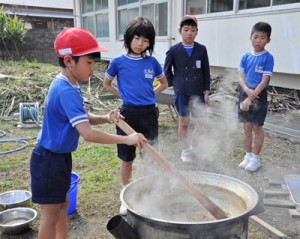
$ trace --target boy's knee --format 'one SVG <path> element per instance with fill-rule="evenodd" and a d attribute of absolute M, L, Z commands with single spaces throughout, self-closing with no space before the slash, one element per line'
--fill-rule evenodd
<path fill-rule="evenodd" d="M 255 134 L 259 134 L 264 133 L 263 127 L 261 126 L 255 126 L 254 125 L 253 130 Z"/>

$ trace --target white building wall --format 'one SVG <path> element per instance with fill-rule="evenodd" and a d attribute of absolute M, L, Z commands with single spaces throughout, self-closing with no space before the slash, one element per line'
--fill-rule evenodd
<path fill-rule="evenodd" d="M 229 77 L 237 77 L 237 68 L 241 58 L 244 53 L 251 50 L 250 35 L 251 29 L 254 24 L 259 21 L 265 21 L 271 24 L 272 28 L 271 41 L 266 48 L 273 54 L 275 61 L 274 73 L 271 81 L 271 85 L 300 90 L 300 29 L 299 25 L 300 13 L 300 7 L 281 10 L 279 7 L 276 11 L 254 12 L 232 14 L 225 16 L 224 15 L 197 16 L 199 21 L 199 31 L 196 40 L 207 46 L 210 62 L 212 75 L 223 75 Z M 183 5 L 182 1 L 174 0 L 169 0 L 170 12 L 172 21 L 169 24 L 172 31 L 168 37 L 157 37 L 156 39 L 154 55 L 163 66 L 166 52 L 171 45 L 182 40 L 178 32 L 178 25 L 184 11 Z M 124 52 L 123 41 L 117 40 L 116 31 L 117 21 L 115 1 L 109 1 L 109 9 L 110 35 L 109 39 L 99 39 L 101 45 L 108 48 L 110 51 L 102 53 L 102 58 L 108 60 Z M 75 9 L 77 15 L 80 13 L 79 9 Z"/>
<path fill-rule="evenodd" d="M 73 9 L 73 0 L 53 0 L 49 1 L 41 0 L 0 0 L 0 5 L 3 4 L 9 4 L 22 6 L 39 7 L 52 8 L 69 9 Z"/>
<path fill-rule="evenodd" d="M 229 18 L 217 19 L 200 19 L 199 24 L 199 31 L 197 40 L 207 46 L 209 55 L 210 63 L 212 69 L 212 73 L 217 74 L 231 74 L 236 71 L 241 58 L 244 53 L 251 50 L 250 35 L 252 26 L 259 21 L 265 21 L 271 24 L 272 28 L 271 41 L 266 47 L 273 55 L 275 60 L 274 73 L 271 81 L 271 85 L 290 88 L 300 89 L 300 41 L 296 40 L 300 38 L 300 28 L 297 26 L 300 18 L 300 11 L 296 12 L 278 12 L 274 14 L 239 16 Z"/>
<path fill-rule="evenodd" d="M 197 39 L 201 42 L 206 45 L 209 51 L 210 63 L 214 66 L 237 67 L 242 54 L 252 49 L 250 41 L 250 34 L 252 26 L 259 21 L 265 21 L 271 24 L 272 28 L 271 41 L 266 47 L 273 55 L 275 59 L 275 72 L 279 72 L 293 74 L 300 74 L 300 41 L 296 41 L 300 38 L 300 31 L 299 24 L 297 19 L 300 19 L 300 12 L 293 12 L 289 13 L 281 13 L 269 15 L 253 16 L 239 17 L 223 19 L 207 19 L 199 21 L 199 33 Z"/>

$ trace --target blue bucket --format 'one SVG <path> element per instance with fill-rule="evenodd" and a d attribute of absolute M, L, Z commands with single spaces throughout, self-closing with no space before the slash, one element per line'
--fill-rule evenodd
<path fill-rule="evenodd" d="M 68 192 L 68 196 L 69 204 L 67 212 L 67 215 L 70 215 L 75 212 L 76 209 L 77 199 L 78 183 L 80 179 L 79 175 L 75 173 L 72 173 L 71 176 L 71 181 L 70 188 Z"/>

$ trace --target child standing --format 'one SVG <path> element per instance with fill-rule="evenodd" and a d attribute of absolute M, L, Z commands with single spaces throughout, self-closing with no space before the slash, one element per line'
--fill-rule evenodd
<path fill-rule="evenodd" d="M 199 105 L 209 105 L 210 75 L 209 61 L 206 47 L 196 42 L 195 39 L 198 33 L 198 21 L 194 16 L 186 15 L 181 19 L 178 31 L 182 38 L 181 42 L 174 45 L 167 51 L 165 60 L 164 69 L 169 85 L 173 85 L 175 94 L 174 99 L 176 108 L 179 116 L 178 135 L 182 143 L 181 160 L 184 162 L 192 162 L 192 156 L 197 151 L 196 147 L 192 147 L 192 142 L 188 142 L 188 132 L 190 121 L 190 115 L 196 118 L 198 122 L 196 127 L 199 126 L 200 113 L 198 107 L 193 107 L 195 102 Z"/>
<path fill-rule="evenodd" d="M 33 150 L 30 161 L 31 185 L 33 202 L 40 204 L 41 216 L 38 237 L 40 239 L 54 239 L 56 238 L 67 239 L 67 219 L 66 214 L 68 206 L 68 191 L 71 183 L 72 157 L 71 153 L 76 150 L 80 135 L 87 141 L 106 144 L 119 144 L 138 145 L 140 148 L 148 140 L 141 134 L 136 133 L 129 136 L 121 136 L 103 132 L 91 127 L 91 124 L 113 123 L 112 116 L 118 118 L 122 117 L 116 110 L 112 111 L 106 115 L 100 116 L 85 112 L 83 101 L 78 81 L 87 81 L 92 75 L 96 60 L 100 60 L 100 51 L 107 50 L 98 44 L 95 38 L 87 31 L 81 28 L 70 28 L 61 32 L 57 37 L 54 44 L 54 48 L 59 58 L 59 64 L 61 67 L 61 72 L 55 77 L 50 86 L 44 111 L 44 115 L 42 128 L 38 136 L 38 143 Z"/>
<path fill-rule="evenodd" d="M 125 29 L 124 38 L 124 46 L 127 53 L 115 58 L 111 61 L 105 74 L 104 83 L 104 87 L 110 92 L 116 96 L 121 97 L 122 101 L 121 114 L 125 117 L 125 121 L 136 131 L 144 134 L 151 144 L 154 144 L 158 136 L 158 117 L 156 109 L 156 95 L 168 87 L 167 82 L 162 69 L 159 63 L 152 55 L 154 49 L 155 39 L 155 31 L 153 25 L 147 18 L 137 17 L 130 22 Z M 136 147 L 118 144 L 118 157 L 122 160 L 121 169 L 122 185 L 125 186 L 129 183 L 131 177 L 133 160 L 136 158 Z M 122 204 L 119 212 L 123 215 L 126 214 L 127 209 Z M 121 129 L 117 127 L 117 135 L 126 135 Z M 112 85 L 112 80 L 117 76 L 117 88 Z M 153 85 L 155 78 L 159 80 L 160 84 L 154 88 Z M 150 54 L 147 55 L 147 50 Z"/>
<path fill-rule="evenodd" d="M 238 117 L 240 122 L 243 122 L 244 134 L 244 141 L 246 153 L 243 160 L 238 166 L 254 173 L 260 166 L 260 161 L 259 157 L 264 141 L 264 132 L 263 127 L 267 112 L 268 105 L 267 98 L 267 90 L 271 76 L 272 76 L 274 64 L 274 57 L 264 48 L 271 40 L 271 27 L 268 23 L 262 22 L 258 22 L 253 27 L 251 33 L 250 40 L 253 48 L 251 52 L 245 54 L 242 58 L 240 63 L 238 80 L 241 88 L 240 92 L 239 101 Z M 253 140 L 254 142 L 254 146 L 252 150 L 252 147 Z M 254 139 L 253 138 L 253 132 L 254 134 Z"/>

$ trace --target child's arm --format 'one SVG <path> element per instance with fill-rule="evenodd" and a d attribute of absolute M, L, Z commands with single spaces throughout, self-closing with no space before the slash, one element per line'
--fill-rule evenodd
<path fill-rule="evenodd" d="M 266 87 L 270 79 L 270 76 L 268 75 L 264 75 L 260 84 L 255 88 L 254 93 L 255 95 L 259 95 Z M 252 102 L 252 100 L 249 96 L 248 98 L 246 98 L 243 102 L 242 101 L 240 106 L 241 110 L 246 111 L 248 111 L 250 106 Z"/>
<path fill-rule="evenodd" d="M 114 86 L 112 84 L 112 80 L 108 79 L 105 75 L 103 83 L 104 88 L 106 88 L 109 92 L 118 97 L 120 97 L 120 95 L 118 89 Z"/>
<path fill-rule="evenodd" d="M 251 103 L 252 105 L 252 100 L 248 97 L 243 101 L 241 102 L 240 107 L 241 110 L 247 112 L 249 110 Z"/>
<path fill-rule="evenodd" d="M 257 86 L 255 89 L 256 90 L 254 90 L 257 95 L 261 93 L 260 92 L 264 90 L 268 84 L 270 79 L 270 76 L 268 75 L 263 75 L 262 80 Z"/>
<path fill-rule="evenodd" d="M 168 82 L 168 86 L 173 86 L 174 73 L 173 72 L 173 54 L 170 50 L 168 51 L 167 51 L 165 60 L 164 65 L 164 72 Z"/>
<path fill-rule="evenodd" d="M 166 77 L 164 75 L 162 78 L 158 79 L 160 83 L 154 90 L 155 94 L 156 95 L 160 93 L 168 87 L 168 82 Z"/>
<path fill-rule="evenodd" d="M 134 133 L 130 135 L 126 136 L 117 135 L 92 128 L 90 124 L 87 122 L 84 122 L 80 123 L 75 126 L 78 131 L 80 134 L 86 141 L 91 142 L 103 144 L 119 144 L 136 145 L 140 148 L 143 148 L 144 146 L 147 142 L 147 140 L 142 134 L 138 133 Z"/>
<path fill-rule="evenodd" d="M 207 91 L 204 91 L 204 100 L 206 105 L 209 106 L 210 104 L 209 94 L 209 90 L 205 90 Z"/>
<path fill-rule="evenodd" d="M 120 114 L 118 110 L 115 109 L 115 110 L 110 111 L 108 114 L 104 115 L 98 115 L 88 112 L 88 118 L 91 125 L 94 125 L 107 123 L 111 124 L 114 123 L 112 116 L 117 119 L 124 119 L 124 117 Z"/>
<path fill-rule="evenodd" d="M 244 74 L 243 72 L 239 72 L 238 79 L 239 84 L 241 87 L 251 100 L 256 100 L 254 99 L 258 98 L 258 94 L 253 90 L 248 88 L 245 82 Z"/>

